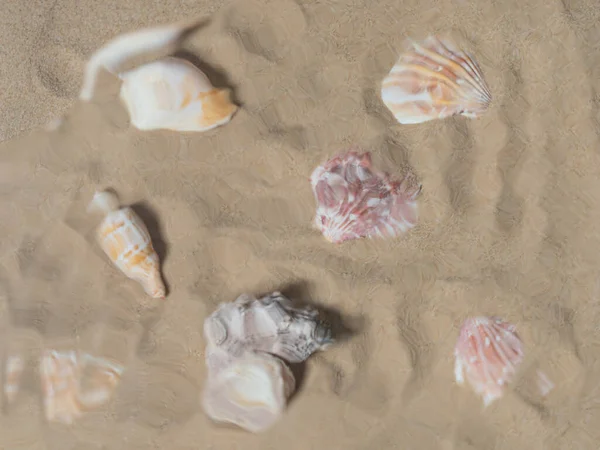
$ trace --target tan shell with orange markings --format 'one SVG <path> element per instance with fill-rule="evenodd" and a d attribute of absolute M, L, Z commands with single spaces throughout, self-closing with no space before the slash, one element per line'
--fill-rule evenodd
<path fill-rule="evenodd" d="M 132 124 L 140 130 L 163 129 L 186 132 L 209 130 L 228 123 L 239 107 L 231 102 L 229 89 L 215 89 L 205 74 L 192 64 L 182 59 L 171 57 L 167 57 L 131 70 L 119 75 L 123 81 L 119 95 L 129 112 Z"/>
<path fill-rule="evenodd" d="M 120 380 L 124 368 L 105 359 L 73 351 L 59 352 L 55 350 L 45 350 L 40 362 L 40 375 L 43 394 L 45 415 L 48 422 L 59 422 L 65 424 L 71 424 L 85 412 L 101 406 L 109 401 Z"/>
<path fill-rule="evenodd" d="M 99 209 L 105 213 L 105 217 L 97 229 L 97 241 L 104 252 L 111 260 L 128 278 L 138 281 L 142 286 L 147 294 L 154 298 L 165 298 L 165 287 L 161 276 L 159 258 L 152 245 L 151 238 L 145 225 L 139 216 L 129 207 L 119 208 L 117 196 L 107 191 L 96 193 L 88 209 Z"/>

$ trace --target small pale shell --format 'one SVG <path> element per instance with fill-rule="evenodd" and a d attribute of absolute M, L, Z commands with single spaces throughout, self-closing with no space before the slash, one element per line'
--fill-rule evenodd
<path fill-rule="evenodd" d="M 294 308 L 291 301 L 277 291 L 259 299 L 249 294 L 242 295 L 234 302 L 221 304 L 218 309 L 205 320 L 204 333 L 209 345 L 218 348 L 235 357 L 242 355 L 247 351 L 262 351 L 276 355 L 289 362 L 296 363 L 304 361 L 314 352 L 325 348 L 333 341 L 330 328 L 319 319 L 319 312 L 312 307 Z"/>
<path fill-rule="evenodd" d="M 129 207 L 119 208 L 117 196 L 110 191 L 96 192 L 88 210 L 98 209 L 106 215 L 97 229 L 97 241 L 104 252 L 111 260 L 128 278 L 138 281 L 142 286 L 147 294 L 154 298 L 165 298 L 165 287 L 161 276 L 159 258 L 152 245 L 151 238 L 145 225 L 139 216 Z"/>
<path fill-rule="evenodd" d="M 382 83 L 381 98 L 400 124 L 416 124 L 435 119 L 442 119 L 457 114 L 472 118 L 478 117 L 488 109 L 492 97 L 479 66 L 473 58 L 448 39 L 431 36 L 420 43 L 410 41 L 410 47 L 399 59 Z"/>
<path fill-rule="evenodd" d="M 9 355 L 5 360 L 3 389 L 5 398 L 8 404 L 11 404 L 15 399 L 20 389 L 21 378 L 25 367 L 25 362 L 22 356 L 18 355 Z"/>
<path fill-rule="evenodd" d="M 232 358 L 221 350 L 208 348 L 207 352 L 213 360 L 220 359 L 220 361 L 209 367 L 208 379 L 203 392 L 202 401 L 203 408 L 208 416 L 215 421 L 231 423 L 251 432 L 258 433 L 267 430 L 280 418 L 285 409 L 288 399 L 295 389 L 295 380 L 291 371 L 283 361 L 276 357 L 265 353 L 259 353 L 247 352 L 237 357 Z"/>
<path fill-rule="evenodd" d="M 172 56 L 143 65 L 119 75 L 123 82 L 121 87 L 120 96 L 128 110 L 133 125 L 140 130 L 163 129 L 185 132 L 206 131 L 228 123 L 239 107 L 231 102 L 230 89 L 218 89 L 214 87 L 204 73 L 187 61 Z"/>
<path fill-rule="evenodd" d="M 466 320 L 461 329 L 459 338 L 455 347 L 455 378 L 458 384 L 463 384 L 466 379 L 476 393 L 482 397 L 485 407 L 502 396 L 506 385 L 512 381 L 524 355 L 522 342 L 516 332 L 515 326 L 497 317 L 474 317 Z"/>
<path fill-rule="evenodd" d="M 372 238 L 376 237 L 383 238 L 395 237 L 412 228 L 416 225 L 418 214 L 416 198 L 420 191 L 420 187 L 411 181 L 412 176 L 407 176 L 402 182 L 391 180 L 388 175 L 374 170 L 369 153 L 360 154 L 352 151 L 337 155 L 315 169 L 310 179 L 317 206 L 314 224 L 330 242 L 337 243 L 365 237 Z"/>
<path fill-rule="evenodd" d="M 108 361 L 102 358 L 97 358 L 87 354 L 80 354 L 74 351 L 59 352 L 54 350 L 45 350 L 40 362 L 40 375 L 44 400 L 44 406 L 46 419 L 51 422 L 60 422 L 66 424 L 71 424 L 86 411 L 101 406 L 109 401 L 120 380 L 123 370 L 121 366 Z"/>

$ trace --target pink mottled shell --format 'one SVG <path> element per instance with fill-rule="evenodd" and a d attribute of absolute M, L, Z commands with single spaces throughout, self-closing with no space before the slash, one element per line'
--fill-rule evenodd
<path fill-rule="evenodd" d="M 503 395 L 505 385 L 513 379 L 519 365 L 522 361 L 524 354 L 522 341 L 517 334 L 515 326 L 497 317 L 477 317 L 467 319 L 461 329 L 460 335 L 455 347 L 455 379 L 460 385 L 466 379 L 476 393 L 482 397 L 486 406 Z"/>
<path fill-rule="evenodd" d="M 366 237 L 371 238 L 376 237 L 385 238 L 394 237 L 414 227 L 418 218 L 416 197 L 420 191 L 420 187 L 412 184 L 409 175 L 402 181 L 392 181 L 388 174 L 378 172 L 373 169 L 370 154 L 351 151 L 336 156 L 315 169 L 310 179 L 317 206 L 315 225 L 323 234 L 326 239 L 333 243 L 340 243 L 344 241 Z"/>

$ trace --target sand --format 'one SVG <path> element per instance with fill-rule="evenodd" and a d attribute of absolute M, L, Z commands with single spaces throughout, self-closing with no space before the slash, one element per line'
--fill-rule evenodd
<path fill-rule="evenodd" d="M 8 0 L 0 6 L 2 17 L 0 187 L 0 291 L 2 350 L 25 353 L 32 361 L 42 348 L 78 348 L 120 361 L 128 368 L 112 402 L 69 427 L 44 422 L 36 371 L 28 365 L 21 393 L 0 420 L 1 449 L 201 449 L 512 450 L 597 449 L 600 436 L 600 414 L 598 409 L 600 338 L 600 177 L 598 92 L 600 88 L 599 9 L 593 0 L 480 2 L 441 0 L 308 2 L 303 0 L 183 1 L 128 1 Z M 205 379 L 202 322 L 222 301 L 232 301 L 243 292 L 262 294 L 276 289 L 336 312 L 351 335 L 307 362 L 300 389 L 279 424 L 260 436 L 212 424 L 200 409 L 198 398 Z M 187 42 L 185 49 L 198 58 L 216 87 L 231 86 L 241 110 L 228 125 L 206 133 L 140 132 L 129 126 L 127 115 L 117 98 L 119 81 L 106 74 L 94 102 L 85 105 L 76 100 L 86 59 L 109 38 L 126 31 L 206 15 L 212 19 Z M 333 246 L 311 227 L 315 206 L 308 178 L 316 165 L 352 143 L 372 151 L 375 166 L 399 174 L 410 167 L 422 182 L 419 225 L 403 237 L 389 241 L 361 240 Z M 476 121 L 460 117 L 413 126 L 398 125 L 378 97 L 379 84 L 393 64 L 405 38 L 451 29 L 463 37 L 481 65 L 494 97 L 490 110 Z M 85 214 L 85 206 L 98 187 L 114 187 L 124 204 L 134 204 L 149 226 L 162 260 L 170 294 L 165 302 L 152 300 L 111 266 L 92 239 L 96 219 Z M 526 346 L 526 359 L 504 398 L 485 409 L 473 392 L 454 383 L 452 350 L 461 324 L 468 316 L 497 314 L 516 324 Z M 533 381 L 539 368 L 555 383 L 554 391 L 542 399 Z M 60 130 L 47 132 L 41 126 L 64 113 L 67 119 Z"/>

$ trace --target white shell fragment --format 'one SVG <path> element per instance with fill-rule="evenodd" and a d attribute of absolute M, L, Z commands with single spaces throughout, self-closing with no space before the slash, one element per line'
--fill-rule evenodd
<path fill-rule="evenodd" d="M 234 424 L 248 431 L 256 433 L 264 431 L 272 426 L 284 412 L 288 398 L 293 392 L 295 388 L 295 380 L 291 371 L 281 359 L 265 353 L 246 352 L 242 355 L 223 364 L 220 370 L 209 374 L 202 401 L 204 409 L 209 417 L 218 422 L 225 422 Z"/>
<path fill-rule="evenodd" d="M 333 342 L 330 328 L 320 320 L 318 310 L 309 307 L 294 308 L 292 302 L 278 291 L 259 299 L 249 294 L 243 294 L 234 302 L 222 304 L 214 313 L 205 320 L 204 332 L 207 343 L 205 358 L 208 372 L 207 380 L 202 396 L 202 405 L 207 415 L 215 421 L 231 423 L 251 432 L 261 432 L 271 427 L 283 414 L 288 400 L 295 388 L 295 378 L 286 363 L 299 363 L 305 361 L 312 353 L 325 348 Z"/>
<path fill-rule="evenodd" d="M 398 60 L 382 83 L 381 94 L 383 102 L 401 124 L 416 124 L 436 119 L 442 119 L 458 114 L 471 118 L 477 118 L 489 108 L 492 97 L 479 66 L 472 56 L 462 50 L 452 40 L 431 36 L 421 42 L 410 41 L 410 47 Z"/>
<path fill-rule="evenodd" d="M 59 422 L 67 425 L 71 424 L 85 412 L 103 405 L 109 401 L 121 378 L 124 368 L 119 365 L 102 358 L 95 357 L 91 355 L 74 351 L 61 352 L 54 350 L 45 350 L 40 362 L 40 375 L 44 399 L 44 407 L 46 419 L 50 422 Z"/>

